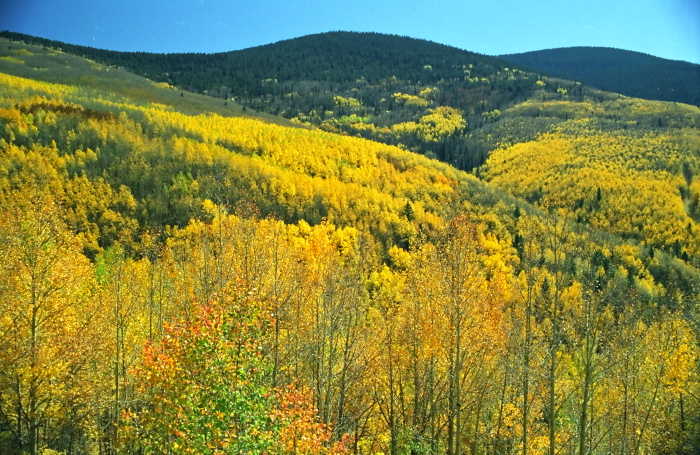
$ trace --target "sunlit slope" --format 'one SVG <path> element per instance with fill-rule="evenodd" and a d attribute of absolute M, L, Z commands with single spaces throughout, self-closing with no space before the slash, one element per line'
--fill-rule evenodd
<path fill-rule="evenodd" d="M 516 106 L 504 114 L 544 117 L 567 117 L 571 120 L 561 121 L 536 139 L 500 148 L 492 153 L 481 174 L 485 179 L 517 196 L 549 209 L 562 208 L 575 220 L 657 247 L 665 248 L 682 258 L 696 257 L 700 250 L 700 109 L 694 106 L 634 99 L 621 99 L 602 103 L 572 102 L 529 102 Z"/>
<path fill-rule="evenodd" d="M 135 237 L 145 229 L 184 225 L 192 218 L 205 215 L 201 207 L 205 198 L 232 207 L 251 202 L 265 215 L 270 214 L 293 223 L 302 219 L 313 224 L 324 221 L 367 229 L 388 245 L 407 242 L 421 224 L 427 229 L 442 223 L 442 214 L 463 197 L 457 194 L 478 194 L 481 200 L 498 198 L 474 177 L 435 160 L 375 142 L 322 132 L 281 126 L 244 118 L 226 118 L 216 114 L 193 116 L 170 110 L 167 106 L 122 98 L 91 88 L 46 83 L 0 74 L 0 126 L 3 130 L 1 175 L 3 187 L 33 184 L 49 187 L 73 209 L 73 225 L 84 235 L 86 247 L 97 251 L 125 233 Z"/>
<path fill-rule="evenodd" d="M 12 132 L 5 144 L 29 150 L 48 147 L 41 155 L 57 155 L 60 172 L 69 180 L 83 175 L 93 188 L 99 180 L 116 192 L 123 184 L 136 204 L 132 209 L 118 211 L 128 226 L 184 225 L 191 217 L 201 215 L 201 201 L 209 198 L 231 205 L 248 200 L 264 212 L 292 222 L 303 219 L 315 224 L 324 219 L 343 225 L 370 227 L 387 244 L 406 244 L 421 223 L 427 226 L 439 224 L 446 210 L 465 193 L 468 199 L 485 198 L 492 205 L 502 198 L 489 187 L 451 167 L 395 147 L 329 133 L 269 125 L 253 119 L 223 117 L 227 109 L 238 110 L 206 97 L 181 92 L 113 68 L 101 66 L 83 59 L 33 46 L 7 43 L 0 65 L 20 74 L 70 82 L 66 84 L 47 84 L 3 75 L 6 130 Z M 657 247 L 667 248 L 680 257 L 695 254 L 698 243 L 698 108 L 686 105 L 643 101 L 605 94 L 596 99 L 573 88 L 552 93 L 545 89 L 559 82 L 544 80 L 533 98 L 512 108 L 485 114 L 480 130 L 468 134 L 468 138 L 497 149 L 479 174 L 495 185 L 544 208 L 564 207 L 575 221 Z M 79 223 L 93 246 L 110 244 L 101 233 L 116 221 L 93 216 L 93 221 Z M 190 116 L 213 107 L 218 114 Z M 77 164 L 66 165 L 67 156 L 77 160 Z"/>
<path fill-rule="evenodd" d="M 242 116 L 260 118 L 270 122 L 292 125 L 279 117 L 246 109 L 230 100 L 226 101 L 178 89 L 166 83 L 157 83 L 114 66 L 105 65 L 71 54 L 40 46 L 10 41 L 0 37 L 0 72 L 35 80 L 69 85 L 86 89 L 90 88 L 115 96 L 133 99 L 137 102 L 158 103 L 189 114 L 195 114 L 211 112 L 224 116 Z"/>
<path fill-rule="evenodd" d="M 4 31 L 0 36 L 36 44 L 86 57 L 109 66 L 117 66 L 159 82 L 239 103 L 251 110 L 278 115 L 299 124 L 319 127 L 331 132 L 363 137 L 391 145 L 397 145 L 442 160 L 466 171 L 480 165 L 489 149 L 479 132 L 486 118 L 493 118 L 493 111 L 505 109 L 542 91 L 553 93 L 562 85 L 570 88 L 571 82 L 541 85 L 537 74 L 521 71 L 502 60 L 423 40 L 373 33 L 334 32 L 308 36 L 243 50 L 216 54 L 161 54 L 117 52 L 83 47 Z"/>
<path fill-rule="evenodd" d="M 371 235 L 387 252 L 393 245 L 408 249 L 417 238 L 442 226 L 454 213 L 466 213 L 483 222 L 506 243 L 518 248 L 517 213 L 536 213 L 531 203 L 541 206 L 540 215 L 553 208 L 563 208 L 582 230 L 619 235 L 640 246 L 633 255 L 648 260 L 648 246 L 659 247 L 686 261 L 697 248 L 697 107 L 655 103 L 609 95 L 597 101 L 574 93 L 546 93 L 485 119 L 482 139 L 497 148 L 488 164 L 478 172 L 488 183 L 441 162 L 399 148 L 363 139 L 314 130 L 284 127 L 252 119 L 223 117 L 217 114 L 189 115 L 137 95 L 127 97 L 94 88 L 42 82 L 1 74 L 0 123 L 3 133 L 2 182 L 3 188 L 48 187 L 67 206 L 68 223 L 81 237 L 86 252 L 91 256 L 116 242 L 138 242 L 147 231 L 167 236 L 173 227 L 186 226 L 192 218 L 209 218 L 203 204 L 208 199 L 236 211 L 250 205 L 263 216 L 273 216 L 291 224 L 303 220 L 313 226 L 323 221 L 356 228 Z M 647 163 L 640 158 L 649 153 L 656 157 Z"/>

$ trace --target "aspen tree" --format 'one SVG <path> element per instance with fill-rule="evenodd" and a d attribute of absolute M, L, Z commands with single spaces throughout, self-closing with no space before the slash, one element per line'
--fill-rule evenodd
<path fill-rule="evenodd" d="M 56 446 L 62 425 L 86 431 L 93 422 L 96 400 L 101 400 L 99 376 L 93 365 L 102 361 L 104 352 L 103 311 L 96 296 L 93 270 L 75 238 L 68 232 L 60 219 L 58 208 L 49 196 L 26 189 L 24 193 L 17 192 L 3 195 L 3 215 L 0 220 L 0 241 L 2 248 L 0 282 L 3 350 L 0 356 L 0 403 L 3 419 L 13 433 L 16 449 L 36 455 L 49 445 Z"/>

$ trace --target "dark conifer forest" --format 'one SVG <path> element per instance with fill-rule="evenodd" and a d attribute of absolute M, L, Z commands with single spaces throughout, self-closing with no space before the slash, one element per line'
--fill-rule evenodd
<path fill-rule="evenodd" d="M 554 49 L 499 56 L 503 59 L 553 77 L 574 80 L 593 87 L 638 98 L 678 102 L 700 106 L 700 65 L 687 62 L 668 60 L 641 53 L 610 48 L 592 47 L 573 47 Z"/>

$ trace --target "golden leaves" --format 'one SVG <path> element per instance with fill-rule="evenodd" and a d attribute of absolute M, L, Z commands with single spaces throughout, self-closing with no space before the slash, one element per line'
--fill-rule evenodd
<path fill-rule="evenodd" d="M 676 146 L 674 137 L 652 133 L 640 136 L 630 135 L 615 135 L 593 128 L 577 136 L 567 132 L 576 121 L 566 122 L 557 132 L 541 135 L 537 141 L 522 143 L 494 151 L 485 168 L 485 176 L 490 182 L 508 190 L 515 195 L 550 209 L 564 208 L 571 219 L 590 223 L 594 227 L 607 230 L 620 235 L 644 240 L 653 245 L 669 247 L 678 241 L 689 254 L 697 250 L 693 235 L 695 222 L 687 213 L 686 204 L 677 189 L 686 185 L 678 171 L 681 160 L 692 160 L 694 166 L 700 166 L 700 156 L 685 156 Z"/>

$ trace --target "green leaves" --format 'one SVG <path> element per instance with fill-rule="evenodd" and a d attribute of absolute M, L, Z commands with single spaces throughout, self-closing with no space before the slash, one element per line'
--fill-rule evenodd
<path fill-rule="evenodd" d="M 124 416 L 127 432 L 126 442 L 132 442 L 147 453 L 159 453 L 164 450 L 172 450 L 178 453 L 260 453 L 270 450 L 274 442 L 275 427 L 270 416 L 276 400 L 268 384 L 269 365 L 262 352 L 262 345 L 270 320 L 268 306 L 231 287 L 223 292 L 219 299 L 197 307 L 194 316 L 168 328 L 167 334 L 160 345 L 148 344 L 144 350 L 143 364 L 133 372 L 137 379 L 137 388 L 149 404 L 142 409 L 127 411 Z"/>

